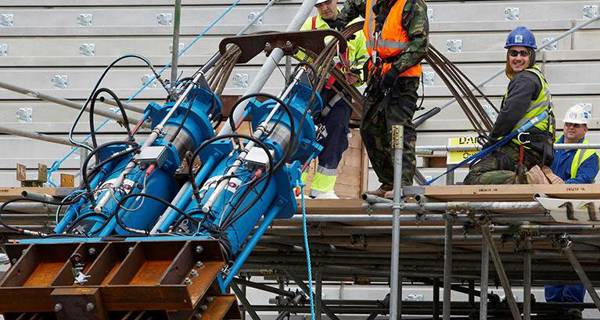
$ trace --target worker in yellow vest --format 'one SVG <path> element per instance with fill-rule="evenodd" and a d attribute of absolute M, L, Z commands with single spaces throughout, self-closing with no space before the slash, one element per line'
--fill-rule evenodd
<path fill-rule="evenodd" d="M 580 184 L 593 183 L 599 170 L 599 157 L 595 149 L 564 149 L 555 151 L 554 160 L 551 167 L 553 172 L 567 183 L 572 184 Z M 583 105 L 578 104 L 570 108 L 565 115 L 564 121 L 563 134 L 557 137 L 556 143 L 580 143 L 587 144 L 588 142 L 585 136 L 587 132 L 589 120 L 591 119 L 591 112 Z"/>
<path fill-rule="evenodd" d="M 497 119 L 489 136 L 490 140 L 484 147 L 490 146 L 504 137 L 517 130 L 532 119 L 543 114 L 547 115 L 544 120 L 538 122 L 531 128 L 506 144 L 499 147 L 471 166 L 468 174 L 464 180 L 464 184 L 504 184 L 527 183 L 526 172 L 536 166 L 542 167 L 552 164 L 555 127 L 553 111 L 553 105 L 548 82 L 540 69 L 535 63 L 535 54 L 537 47 L 534 34 L 527 27 L 519 26 L 512 31 L 507 38 L 505 46 L 507 50 L 505 72 L 510 81 Z"/>
<path fill-rule="evenodd" d="M 337 179 L 337 169 L 344 151 L 348 148 L 349 123 L 352 111 L 347 102 L 352 100 L 350 96 L 343 97 L 342 87 L 338 87 L 332 76 L 320 94 L 324 103 L 323 111 L 314 115 L 315 123 L 323 127 L 317 141 L 324 147 L 318 157 L 316 172 L 312 180 L 310 197 L 318 199 L 338 199 L 334 189 Z M 343 66 L 346 81 L 351 85 L 359 86 L 363 83 L 362 68 L 368 57 L 364 35 L 359 31 L 347 43 L 349 48 L 337 59 L 344 60 L 344 63 L 339 63 L 338 67 Z M 341 30 L 347 25 L 338 24 L 336 19 L 339 11 L 335 0 L 317 0 L 316 5 L 318 14 L 307 19 L 300 30 L 334 29 Z M 302 60 L 302 54 L 296 57 Z"/>

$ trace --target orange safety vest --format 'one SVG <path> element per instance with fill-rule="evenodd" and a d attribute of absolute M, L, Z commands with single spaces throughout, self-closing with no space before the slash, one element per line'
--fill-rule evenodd
<path fill-rule="evenodd" d="M 408 33 L 404 29 L 402 23 L 403 12 L 406 0 L 397 0 L 389 12 L 385 20 L 382 30 L 378 39 L 374 36 L 376 25 L 375 18 L 376 16 L 373 11 L 373 7 L 378 0 L 366 0 L 366 15 L 363 30 L 366 38 L 366 42 L 369 55 L 373 57 L 373 50 L 376 50 L 377 56 L 383 60 L 397 56 L 408 46 L 409 41 Z M 420 77 L 422 74 L 422 68 L 420 63 L 404 71 L 400 76 L 403 77 Z M 383 74 L 390 70 L 393 64 L 389 63 L 384 63 L 381 72 Z M 372 63 L 370 60 L 368 68 L 372 69 Z"/>

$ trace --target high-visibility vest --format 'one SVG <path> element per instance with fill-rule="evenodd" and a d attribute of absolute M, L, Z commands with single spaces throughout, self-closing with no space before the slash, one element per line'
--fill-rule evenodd
<path fill-rule="evenodd" d="M 401 52 L 407 48 L 410 41 L 408 34 L 404 28 L 402 22 L 403 12 L 406 0 L 397 0 L 390 10 L 386 18 L 382 29 L 378 39 L 375 38 L 376 26 L 375 15 L 372 7 L 377 3 L 377 0 L 366 0 L 366 14 L 363 29 L 367 42 L 367 49 L 370 56 L 373 56 L 373 51 L 376 51 L 378 57 L 384 60 L 398 56 Z M 420 63 L 404 71 L 400 76 L 403 77 L 420 77 L 422 74 L 422 68 Z M 392 63 L 384 63 L 382 67 L 382 74 L 391 69 Z"/>
<path fill-rule="evenodd" d="M 577 176 L 578 171 L 581 164 L 593 156 L 598 156 L 597 152 L 592 149 L 577 149 L 573 158 L 570 169 L 570 178 L 574 180 Z M 555 142 L 559 142 L 563 136 L 562 134 L 558 136 Z M 585 138 L 582 144 L 588 144 L 588 140 Z"/>
<path fill-rule="evenodd" d="M 347 41 L 347 49 L 341 58 L 346 60 L 350 67 L 350 69 L 362 69 L 363 64 L 368 60 L 368 54 L 366 48 L 365 39 L 363 33 L 359 31 L 354 34 L 354 38 Z M 323 30 L 330 29 L 329 25 L 323 20 L 321 16 L 317 15 L 318 16 L 313 16 L 307 19 L 300 30 Z M 295 55 L 298 60 L 305 60 L 306 56 L 303 53 L 299 52 Z M 360 86 L 364 80 L 361 75 L 361 80 L 354 85 L 356 86 Z M 357 18 L 351 21 L 350 24 L 361 20 Z M 329 41 L 327 37 L 325 40 Z"/>
<path fill-rule="evenodd" d="M 553 110 L 553 105 L 549 88 L 549 86 L 544 76 L 537 65 L 533 66 L 533 67 L 525 69 L 525 71 L 531 72 L 538 76 L 542 85 L 542 87 L 538 96 L 535 100 L 531 101 L 530 105 L 526 113 L 514 127 L 511 131 L 515 131 L 521 127 L 530 120 L 540 115 L 545 112 L 552 114 Z M 550 116 L 534 125 L 538 129 L 543 132 L 548 132 L 554 136 L 555 129 L 554 124 Z M 516 139 L 511 140 L 518 144 L 522 144 Z M 508 92 L 506 92 L 503 99 L 507 99 Z"/>

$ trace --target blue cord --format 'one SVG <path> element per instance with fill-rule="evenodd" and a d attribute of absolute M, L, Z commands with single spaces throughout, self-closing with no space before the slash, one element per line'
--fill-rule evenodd
<path fill-rule="evenodd" d="M 202 38 L 221 20 L 235 7 L 239 4 L 241 0 L 235 0 L 224 12 L 210 23 L 201 33 L 197 35 L 193 41 L 182 49 L 178 56 L 180 57 L 186 52 L 198 41 Z M 80 148 L 78 147 L 74 147 L 63 157 L 59 160 L 54 162 L 48 171 L 47 178 L 48 183 L 54 187 L 58 186 L 52 181 L 52 174 L 58 170 L 64 161 L 65 161 L 75 152 Z M 131 102 L 136 97 L 148 87 L 157 78 L 154 76 L 144 83 L 133 95 L 128 98 L 127 103 Z M 98 131 L 105 127 L 111 120 L 107 119 L 98 126 L 95 130 Z M 161 76 L 171 65 L 170 61 L 157 73 Z M 87 141 L 91 136 L 90 134 L 83 139 L 83 142 Z"/>
<path fill-rule="evenodd" d="M 301 194 L 301 200 L 302 216 L 303 224 L 304 244 L 306 256 L 308 273 L 308 280 L 309 298 L 311 315 L 311 319 L 314 320 L 315 318 L 314 302 L 313 298 L 312 281 L 312 273 L 310 251 L 308 237 L 307 223 L 305 201 L 304 188 L 305 184 L 301 182 L 299 183 Z"/>

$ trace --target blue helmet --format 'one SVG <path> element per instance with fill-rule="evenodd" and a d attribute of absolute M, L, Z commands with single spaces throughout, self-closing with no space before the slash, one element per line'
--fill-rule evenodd
<path fill-rule="evenodd" d="M 507 49 L 513 46 L 519 46 L 526 47 L 530 48 L 534 50 L 538 48 L 537 47 L 535 37 L 531 31 L 527 28 L 523 26 L 520 26 L 516 28 L 508 35 L 504 49 Z"/>

